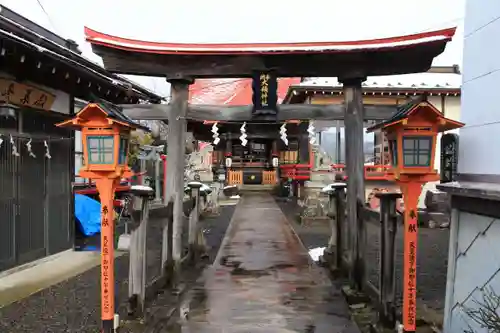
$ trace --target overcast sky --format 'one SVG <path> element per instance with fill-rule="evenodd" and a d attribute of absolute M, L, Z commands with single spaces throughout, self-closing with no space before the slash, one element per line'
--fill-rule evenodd
<path fill-rule="evenodd" d="M 464 0 L 317 0 L 308 2 L 284 0 L 193 0 L 187 1 L 143 0 L 139 1 L 127 0 L 0 0 L 2 4 L 64 37 L 76 40 L 85 56 L 102 64 L 101 59 L 92 53 L 90 45 L 84 41 L 83 27 L 87 26 L 96 30 L 119 36 L 153 41 L 178 42 L 295 42 L 351 40 L 387 37 L 420 32 L 455 26 L 460 27 L 454 40 L 440 57 L 435 60 L 434 65 L 462 64 Z M 139 83 L 163 95 L 169 92 L 167 83 L 161 78 L 132 77 Z"/>

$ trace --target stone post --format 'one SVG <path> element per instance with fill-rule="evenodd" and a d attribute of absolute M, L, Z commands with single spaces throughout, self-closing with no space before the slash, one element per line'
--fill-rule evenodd
<path fill-rule="evenodd" d="M 380 243 L 380 262 L 379 289 L 380 293 L 379 322 L 385 327 L 390 328 L 394 328 L 396 323 L 396 282 L 395 278 L 396 274 L 395 270 L 396 254 L 395 241 L 398 221 L 396 211 L 396 200 L 402 197 L 402 193 L 377 193 L 375 196 L 380 199 L 381 204 L 380 209 L 381 222 Z"/>
<path fill-rule="evenodd" d="M 132 186 L 131 191 L 140 203 L 141 208 L 140 212 L 133 212 L 134 225 L 135 229 L 131 232 L 130 247 L 129 270 L 128 311 L 129 315 L 137 316 L 143 314 L 144 310 L 146 283 L 146 265 L 147 259 L 146 255 L 147 231 L 147 227 L 149 216 L 149 200 L 153 193 L 153 189 L 145 187 Z"/>
<path fill-rule="evenodd" d="M 190 214 L 189 218 L 189 222 L 188 247 L 188 253 L 190 262 L 194 264 L 199 257 L 200 251 L 200 244 L 198 244 L 199 237 L 198 236 L 199 228 L 198 224 L 200 211 L 200 189 L 203 185 L 202 183 L 194 181 L 187 184 L 191 192 L 191 197 L 194 201 L 194 206 Z"/>

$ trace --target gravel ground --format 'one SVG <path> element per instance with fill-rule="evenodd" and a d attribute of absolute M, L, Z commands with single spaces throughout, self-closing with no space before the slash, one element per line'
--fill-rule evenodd
<path fill-rule="evenodd" d="M 424 305 L 439 312 L 444 311 L 444 305 L 446 282 L 449 233 L 449 229 L 439 229 L 419 228 L 419 244 L 417 262 L 417 269 L 418 297 Z M 306 247 L 309 249 L 326 246 L 329 238 L 329 231 L 328 226 L 320 227 L 303 227 L 296 221 L 299 210 L 295 202 L 286 202 L 279 198 L 275 198 L 278 204 L 291 223 Z M 368 277 L 371 282 L 378 286 L 379 258 L 379 237 L 380 227 L 372 223 L 367 223 L 367 241 Z M 397 299 L 402 300 L 401 292 L 402 282 L 403 248 L 403 235 L 402 228 L 399 228 L 396 237 L 396 248 L 397 252 L 396 273 Z"/>
<path fill-rule="evenodd" d="M 287 198 L 283 198 L 275 197 L 276 202 L 288 220 L 306 248 L 309 250 L 319 247 L 324 247 L 327 245 L 330 235 L 328 232 L 328 226 L 325 228 L 319 227 L 315 225 L 314 227 L 306 227 L 300 224 L 298 220 L 298 216 L 300 212 L 300 209 L 296 203 L 296 201 L 291 201 Z"/>
<path fill-rule="evenodd" d="M 100 331 L 100 267 L 98 266 L 80 275 L 46 289 L 29 297 L 0 309 L 0 332 L 5 333 L 37 332 L 44 333 L 95 333 Z M 235 206 L 226 206 L 220 208 L 220 215 L 205 219 L 200 222 L 205 232 L 206 242 L 210 249 L 211 257 L 215 257 L 214 252 L 216 253 L 231 219 Z M 161 251 L 161 227 L 163 222 L 161 217 L 150 218 L 148 233 L 148 280 L 159 273 Z M 128 292 L 128 255 L 123 255 L 115 260 L 116 293 L 118 297 L 117 304 L 121 304 L 118 308 L 121 318 L 125 318 L 126 309 L 125 302 Z"/>
<path fill-rule="evenodd" d="M 419 228 L 417 264 L 417 279 L 418 289 L 417 296 L 419 300 L 429 308 L 439 311 L 444 311 L 448 254 L 449 233 L 449 229 L 439 229 Z M 379 244 L 379 239 L 380 227 L 371 223 L 367 223 L 367 234 L 368 242 L 367 255 L 369 259 L 368 274 L 370 281 L 374 282 L 378 280 Z M 402 301 L 402 281 L 403 259 L 403 228 L 399 227 L 396 236 L 396 249 L 397 253 L 396 266 L 396 280 L 397 300 Z"/>

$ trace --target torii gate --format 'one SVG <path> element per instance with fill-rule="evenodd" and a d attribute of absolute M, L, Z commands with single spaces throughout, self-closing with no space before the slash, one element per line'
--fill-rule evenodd
<path fill-rule="evenodd" d="M 350 278 L 360 288 L 364 276 L 362 238 L 364 227 L 362 221 L 357 216 L 357 200 L 364 200 L 363 153 L 363 119 L 379 120 L 389 118 L 395 110 L 389 107 L 363 106 L 362 82 L 369 76 L 424 72 L 429 69 L 434 58 L 442 52 L 455 33 L 455 28 L 446 29 L 410 35 L 379 39 L 336 42 L 217 44 L 192 44 L 152 42 L 116 37 L 85 28 L 86 40 L 92 44 L 93 51 L 102 57 L 106 69 L 116 73 L 165 77 L 172 87 L 172 99 L 169 105 L 141 105 L 124 108 L 125 113 L 135 119 L 168 119 L 171 131 L 168 139 L 169 155 L 168 180 L 170 200 L 174 200 L 174 234 L 180 233 L 182 210 L 182 195 L 183 181 L 182 174 L 184 165 L 183 150 L 187 117 L 198 117 L 207 120 L 247 119 L 272 121 L 316 119 L 333 120 L 344 119 L 346 138 L 346 164 L 348 180 L 347 204 L 350 245 L 352 256 L 349 260 L 354 263 Z M 338 77 L 343 84 L 344 105 L 281 105 L 270 111 L 265 108 L 246 106 L 235 107 L 188 105 L 188 88 L 195 78 L 237 78 L 254 77 L 256 73 L 271 73 L 278 77 Z M 180 260 L 181 249 L 179 244 L 174 246 L 173 255 L 174 260 Z M 167 254 L 161 257 L 165 263 Z"/>

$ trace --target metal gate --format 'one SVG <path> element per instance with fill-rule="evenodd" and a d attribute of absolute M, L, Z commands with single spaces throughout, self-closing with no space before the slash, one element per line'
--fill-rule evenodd
<path fill-rule="evenodd" d="M 17 161 L 11 153 L 11 149 L 6 143 L 8 138 L 2 137 L 4 141 L 0 147 L 0 221 L 0 271 L 15 265 L 16 261 L 15 223 L 17 212 Z"/>
<path fill-rule="evenodd" d="M 30 110 L 23 111 L 22 135 L 13 133 L 13 144 L 10 142 L 10 137 L 3 135 L 3 142 L 0 148 L 0 271 L 70 248 L 73 243 L 72 195 L 71 186 L 72 179 L 71 154 L 73 141 L 69 139 L 69 135 L 54 126 L 60 119 L 37 113 Z M 36 157 L 30 156 L 26 145 L 31 138 L 31 150 Z M 45 140 L 49 147 L 51 158 L 46 157 Z M 17 148 L 19 156 L 13 155 L 13 145 Z"/>

